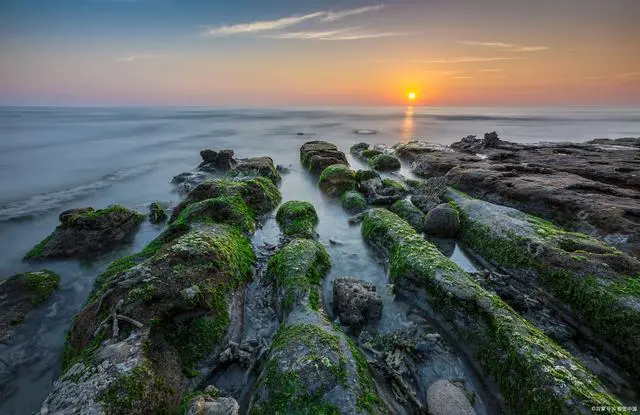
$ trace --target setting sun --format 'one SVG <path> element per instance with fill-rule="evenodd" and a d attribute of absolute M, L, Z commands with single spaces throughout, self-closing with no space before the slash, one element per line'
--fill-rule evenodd
<path fill-rule="evenodd" d="M 414 100 L 416 98 L 416 94 L 413 92 L 409 92 L 408 95 L 408 99 L 410 100 Z"/>

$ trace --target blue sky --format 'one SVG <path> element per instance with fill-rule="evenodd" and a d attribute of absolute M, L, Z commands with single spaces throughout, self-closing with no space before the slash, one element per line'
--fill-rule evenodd
<path fill-rule="evenodd" d="M 3 0 L 0 4 L 0 103 L 55 104 L 263 105 L 383 105 L 403 103 L 409 90 L 415 91 L 424 104 L 551 104 L 576 103 L 635 104 L 640 97 L 640 32 L 636 20 L 640 12 L 640 2 L 632 0 L 559 0 L 555 1 L 489 0 L 274 1 L 142 0 Z"/>

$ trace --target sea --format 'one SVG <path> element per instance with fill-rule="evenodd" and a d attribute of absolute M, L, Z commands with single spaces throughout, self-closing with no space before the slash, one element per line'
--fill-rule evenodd
<path fill-rule="evenodd" d="M 308 200 L 316 206 L 320 220 L 317 232 L 332 258 L 332 272 L 324 281 L 325 304 L 331 304 L 331 283 L 337 276 L 356 276 L 373 282 L 383 294 L 385 311 L 379 328 L 382 332 L 406 323 L 406 310 L 393 298 L 384 269 L 362 241 L 358 228 L 347 224 L 347 215 L 336 202 L 321 196 L 313 179 L 299 164 L 299 147 L 308 140 L 331 141 L 347 154 L 350 146 L 359 142 L 388 144 L 420 140 L 448 145 L 467 135 L 481 136 L 486 132 L 496 131 L 502 139 L 522 143 L 571 141 L 640 136 L 640 108 L 605 107 L 507 107 L 410 107 L 250 108 L 201 107 L 197 108 L 122 108 L 0 107 L 0 281 L 20 272 L 48 268 L 61 274 L 60 289 L 41 307 L 30 314 L 9 343 L 0 345 L 0 414 L 30 414 L 38 410 L 60 372 L 60 360 L 65 337 L 73 317 L 85 304 L 95 278 L 112 260 L 139 250 L 163 230 L 163 225 L 143 224 L 133 243 L 90 261 L 69 260 L 34 263 L 22 261 L 24 254 L 57 226 L 59 213 L 69 208 L 91 206 L 99 209 L 117 203 L 144 213 L 153 200 L 175 206 L 181 199 L 170 182 L 173 176 L 194 169 L 200 161 L 199 151 L 206 148 L 234 150 L 236 157 L 271 156 L 275 163 L 290 168 L 281 185 L 283 200 Z M 269 217 L 254 237 L 254 243 L 277 242 L 277 225 Z M 457 244 L 450 252 L 452 259 L 470 272 L 477 267 Z M 363 168 L 362 163 L 348 156 L 354 168 Z M 408 165 L 402 170 L 409 175 Z"/>

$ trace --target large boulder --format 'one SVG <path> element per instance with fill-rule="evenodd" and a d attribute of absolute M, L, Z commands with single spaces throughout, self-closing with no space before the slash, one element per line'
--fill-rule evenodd
<path fill-rule="evenodd" d="M 438 380 L 429 386 L 427 390 L 427 402 L 429 414 L 434 415 L 475 415 L 473 408 L 465 395 L 464 391 L 447 380 Z"/>
<path fill-rule="evenodd" d="M 425 232 L 430 235 L 442 238 L 454 238 L 460 229 L 460 220 L 458 211 L 448 204 L 444 203 L 437 206 L 433 209 L 429 211 L 425 218 Z"/>
<path fill-rule="evenodd" d="M 396 202 L 388 209 L 405 220 L 418 232 L 425 232 L 425 216 L 423 212 L 419 209 L 409 200 L 404 199 Z"/>
<path fill-rule="evenodd" d="M 338 150 L 338 148 L 333 144 L 323 141 L 311 141 L 302 145 L 300 149 L 300 156 L 302 164 L 306 169 L 315 174 L 320 174 L 323 170 L 329 166 L 337 164 L 342 164 L 348 166 L 348 162 L 344 153 Z"/>
<path fill-rule="evenodd" d="M 289 237 L 294 237 L 311 238 L 315 237 L 315 228 L 318 223 L 318 217 L 314 207 L 311 203 L 304 201 L 287 201 L 281 205 L 276 214 L 276 220 L 285 235 Z"/>
<path fill-rule="evenodd" d="M 281 177 L 274 165 L 273 160 L 269 157 L 257 157 L 239 161 L 238 165 L 232 169 L 229 173 L 230 176 L 247 177 L 264 177 L 272 181 L 276 185 L 281 181 Z"/>
<path fill-rule="evenodd" d="M 6 341 L 11 335 L 14 329 L 23 322 L 28 313 L 47 299 L 59 285 L 60 277 L 52 271 L 46 270 L 40 270 L 18 274 L 0 282 L 0 321 L 0 342 Z"/>
<path fill-rule="evenodd" d="M 374 169 L 380 171 L 388 171 L 397 170 L 401 168 L 401 164 L 397 157 L 389 154 L 377 154 L 369 159 L 369 165 Z"/>
<path fill-rule="evenodd" d="M 340 318 L 340 322 L 345 325 L 357 328 L 367 323 L 378 321 L 381 317 L 382 313 L 382 300 L 380 296 L 376 291 L 375 285 L 356 278 L 348 277 L 334 279 L 333 288 L 333 306 L 335 314 Z"/>
<path fill-rule="evenodd" d="M 343 164 L 335 164 L 330 166 L 329 166 L 323 170 L 320 176 L 318 184 L 321 190 L 329 196 L 340 196 L 346 191 L 355 189 L 355 173 L 347 166 Z"/>
<path fill-rule="evenodd" d="M 217 152 L 210 149 L 206 149 L 199 152 L 203 160 L 199 167 L 199 169 L 207 171 L 227 171 L 233 167 L 237 162 L 233 159 L 234 154 L 233 150 L 221 150 Z"/>
<path fill-rule="evenodd" d="M 119 205 L 113 205 L 107 208 L 95 211 L 91 208 L 86 208 L 64 212 L 60 215 L 61 223 L 53 232 L 25 255 L 25 259 L 70 258 L 89 258 L 105 252 L 118 246 L 131 241 L 139 225 L 144 219 L 143 215 Z"/>

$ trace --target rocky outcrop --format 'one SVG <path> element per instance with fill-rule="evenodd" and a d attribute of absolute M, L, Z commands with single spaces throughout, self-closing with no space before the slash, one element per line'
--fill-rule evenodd
<path fill-rule="evenodd" d="M 331 165 L 324 169 L 321 174 L 319 180 L 318 185 L 321 190 L 328 195 L 334 197 L 341 196 L 344 192 L 355 189 L 355 172 L 348 167 L 342 164 L 334 164 L 336 165 Z"/>
<path fill-rule="evenodd" d="M 421 155 L 433 153 L 449 152 L 453 151 L 449 147 L 439 144 L 422 141 L 412 141 L 407 143 L 401 143 L 397 144 L 393 147 L 397 156 L 401 159 L 412 162 L 419 158 Z"/>
<path fill-rule="evenodd" d="M 312 238 L 316 236 L 315 228 L 318 223 L 318 218 L 315 209 L 311 203 L 303 201 L 287 201 L 281 205 L 276 214 L 276 220 L 284 235 L 288 237 L 293 237 Z"/>
<path fill-rule="evenodd" d="M 451 146 L 467 152 L 431 151 L 408 153 L 413 158 L 412 170 L 417 176 L 428 177 L 446 175 L 449 184 L 474 196 L 496 203 L 513 207 L 526 212 L 544 217 L 569 229 L 589 234 L 640 258 L 640 190 L 640 156 L 636 147 L 622 146 L 599 140 L 581 144 L 567 143 L 549 143 L 526 145 L 499 140 L 491 146 L 481 145 L 481 149 L 469 148 L 463 143 Z M 634 144 L 636 139 L 627 139 L 623 144 Z"/>
<path fill-rule="evenodd" d="M 429 211 L 425 218 L 425 232 L 430 235 L 442 238 L 452 238 L 456 236 L 460 228 L 460 221 L 458 211 L 451 206 L 445 203 L 446 204 L 440 204 L 433 209 Z"/>
<path fill-rule="evenodd" d="M 606 391 L 599 381 L 566 351 L 558 346 L 514 311 L 496 295 L 484 290 L 456 265 L 439 253 L 435 246 L 425 240 L 397 215 L 382 209 L 371 209 L 365 213 L 361 230 L 364 238 L 388 263 L 390 280 L 394 283 L 397 293 L 436 320 L 465 347 L 468 353 L 481 364 L 485 375 L 492 375 L 500 388 L 508 409 L 515 412 L 539 411 L 546 413 L 590 413 L 592 406 L 619 406 L 619 402 Z"/>
<path fill-rule="evenodd" d="M 23 273 L 15 275 L 4 280 L 0 281 L 0 314 L 0 342 L 6 342 L 11 336 L 15 328 L 23 322 L 30 311 L 48 299 L 51 294 L 58 288 L 60 280 L 59 276 L 53 272 L 48 270 L 43 270 Z"/>
<path fill-rule="evenodd" d="M 462 216 L 460 240 L 487 259 L 517 275 L 526 274 L 532 288 L 542 287 L 553 296 L 558 304 L 568 307 L 575 320 L 590 328 L 589 338 L 602 344 L 628 370 L 637 377 L 640 372 L 640 311 L 640 294 L 637 277 L 640 273 L 640 261 L 587 235 L 565 231 L 546 221 L 511 208 L 476 199 L 452 190 L 447 196 L 454 202 Z"/>
<path fill-rule="evenodd" d="M 139 225 L 145 217 L 141 214 L 118 205 L 113 205 L 107 208 L 95 211 L 91 208 L 76 209 L 62 212 L 60 216 L 61 224 L 47 237 L 25 255 L 25 259 L 34 260 L 60 258 L 90 258 L 131 241 Z"/>
<path fill-rule="evenodd" d="M 339 317 L 342 324 L 356 328 L 368 323 L 377 321 L 381 318 L 382 312 L 382 300 L 376 289 L 375 285 L 353 277 L 342 277 L 334 280 L 333 287 L 333 306 L 335 314 Z"/>
<path fill-rule="evenodd" d="M 373 171 L 358 171 L 363 173 L 359 175 L 360 180 L 357 181 L 358 190 L 364 195 L 369 204 L 378 205 L 390 205 L 399 200 L 404 198 L 408 190 L 402 183 L 387 178 L 383 179 Z M 368 172 L 375 173 L 374 176 Z"/>
<path fill-rule="evenodd" d="M 255 157 L 239 161 L 241 162 L 229 172 L 229 176 L 234 177 L 264 177 L 272 181 L 275 186 L 281 181 L 281 177 L 274 165 L 273 160 L 269 157 Z"/>
<path fill-rule="evenodd" d="M 209 386 L 202 392 L 196 392 L 185 397 L 186 401 L 184 404 L 184 412 L 180 412 L 180 414 L 189 415 L 239 415 L 240 407 L 237 401 L 231 397 L 223 397 L 219 396 L 219 392 L 213 387 Z"/>
<path fill-rule="evenodd" d="M 217 365 L 224 364 L 227 339 L 237 319 L 237 304 L 243 302 L 245 286 L 252 276 L 255 257 L 252 246 L 239 219 L 249 211 L 251 218 L 258 217 L 252 206 L 266 207 L 260 202 L 275 197 L 265 193 L 279 193 L 268 179 L 258 178 L 239 182 L 227 181 L 218 184 L 234 191 L 215 195 L 216 203 L 204 198 L 205 190 L 189 198 L 190 202 L 164 232 L 138 253 L 115 261 L 97 278 L 95 287 L 85 307 L 76 317 L 67 338 L 63 359 L 64 372 L 43 404 L 43 411 L 62 414 L 81 413 L 117 413 L 136 414 L 175 411 L 194 380 L 206 378 Z M 251 180 L 255 186 L 247 189 Z M 228 215 L 220 214 L 226 208 Z"/>
<path fill-rule="evenodd" d="M 424 232 L 425 228 L 425 216 L 420 209 L 419 209 L 409 200 L 404 199 L 396 202 L 389 208 L 390 211 L 396 214 L 402 218 L 406 221 L 418 232 Z"/>
<path fill-rule="evenodd" d="M 234 154 L 234 150 L 225 150 L 215 151 L 210 149 L 206 149 L 199 152 L 203 160 L 199 167 L 200 170 L 212 172 L 220 171 L 221 172 L 226 172 L 236 165 L 237 161 L 233 159 Z"/>
<path fill-rule="evenodd" d="M 475 153 L 479 153 L 492 148 L 499 148 L 506 143 L 499 139 L 498 135 L 495 131 L 493 132 L 484 134 L 484 139 L 479 139 L 472 135 L 465 137 L 460 141 L 452 144 L 451 147 L 462 152 Z"/>
<path fill-rule="evenodd" d="M 429 414 L 436 415 L 476 415 L 472 407 L 467 398 L 462 390 L 447 380 L 440 380 L 430 385 L 427 391 L 427 401 Z"/>
<path fill-rule="evenodd" d="M 276 281 L 281 325 L 273 340 L 270 350 L 250 403 L 248 414 L 300 413 L 368 414 L 385 412 L 385 407 L 378 397 L 364 356 L 345 334 L 334 327 L 326 318 L 321 310 L 320 282 L 330 269 L 329 257 L 322 245 L 312 239 L 294 239 L 278 251 L 269 261 L 267 274 Z"/>
<path fill-rule="evenodd" d="M 338 148 L 333 144 L 323 141 L 311 141 L 302 145 L 300 149 L 300 157 L 302 165 L 309 171 L 314 174 L 319 174 L 329 166 L 337 164 L 341 164 L 348 166 L 349 164 L 344 153 L 338 150 Z"/>

